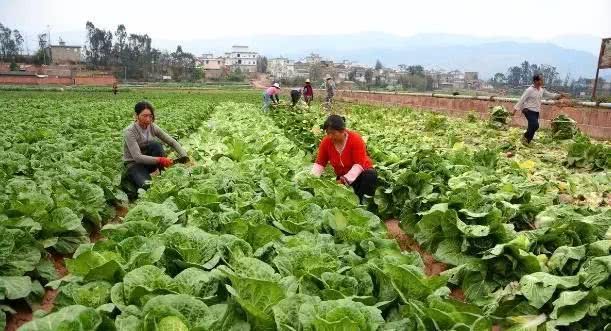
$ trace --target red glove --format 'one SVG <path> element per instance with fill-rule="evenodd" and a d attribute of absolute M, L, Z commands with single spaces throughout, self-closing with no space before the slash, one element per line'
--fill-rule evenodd
<path fill-rule="evenodd" d="M 165 157 L 158 157 L 157 159 L 160 166 L 164 168 L 170 167 L 173 163 L 172 159 Z"/>

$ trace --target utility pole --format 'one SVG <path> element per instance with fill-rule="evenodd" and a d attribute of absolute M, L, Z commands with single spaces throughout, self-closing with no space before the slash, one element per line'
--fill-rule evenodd
<path fill-rule="evenodd" d="M 42 49 L 43 57 L 43 65 L 44 65 L 48 64 L 46 62 L 46 48 L 44 48 Z M 42 39 L 41 37 L 39 40 Z"/>
<path fill-rule="evenodd" d="M 50 25 L 47 25 L 47 33 L 48 41 L 47 48 L 49 51 L 50 59 L 49 63 L 51 60 L 51 30 Z M 47 64 L 46 57 L 46 53 L 47 49 L 43 50 L 43 56 L 45 64 Z"/>
<path fill-rule="evenodd" d="M 610 55 L 604 53 L 608 49 L 607 44 L 611 44 L 611 37 L 602 39 L 600 51 L 598 60 L 596 73 L 594 81 L 591 100 L 596 102 L 596 93 L 598 85 L 599 73 L 600 69 L 606 69 L 611 68 L 611 64 L 609 61 Z"/>
<path fill-rule="evenodd" d="M 24 33 L 24 39 L 25 45 L 26 55 L 30 55 L 29 51 L 28 42 L 28 38 L 27 33 Z"/>

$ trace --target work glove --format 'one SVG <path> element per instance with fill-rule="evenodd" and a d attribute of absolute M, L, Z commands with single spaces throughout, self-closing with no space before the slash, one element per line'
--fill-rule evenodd
<path fill-rule="evenodd" d="M 170 167 L 173 163 L 173 162 L 170 158 L 164 157 L 158 157 L 157 159 L 160 166 L 164 168 Z"/>

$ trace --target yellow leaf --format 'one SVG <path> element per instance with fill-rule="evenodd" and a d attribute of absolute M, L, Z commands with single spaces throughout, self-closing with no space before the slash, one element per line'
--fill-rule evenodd
<path fill-rule="evenodd" d="M 464 149 L 464 142 L 458 142 L 454 143 L 454 144 L 452 148 L 454 150 L 459 150 Z"/>
<path fill-rule="evenodd" d="M 520 168 L 530 170 L 534 169 L 535 165 L 535 162 L 531 160 L 525 160 L 527 161 L 520 162 L 519 165 Z"/>

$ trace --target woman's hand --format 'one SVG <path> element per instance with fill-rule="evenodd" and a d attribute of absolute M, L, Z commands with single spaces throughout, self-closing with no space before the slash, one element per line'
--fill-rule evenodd
<path fill-rule="evenodd" d="M 337 181 L 338 184 L 342 184 L 343 185 L 348 186 L 350 185 L 347 179 L 343 176 L 341 176 Z"/>

